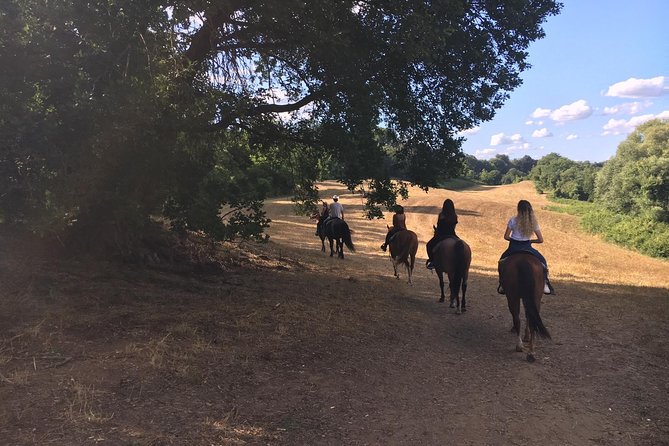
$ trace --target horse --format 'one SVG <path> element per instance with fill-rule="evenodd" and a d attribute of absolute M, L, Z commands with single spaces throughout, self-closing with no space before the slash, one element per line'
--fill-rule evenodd
<path fill-rule="evenodd" d="M 508 257 L 499 263 L 500 282 L 507 297 L 508 307 L 513 319 L 513 325 L 512 332 L 516 333 L 517 338 L 516 351 L 523 352 L 523 340 L 520 336 L 520 301 L 522 300 L 525 309 L 526 323 L 524 340 L 529 342 L 529 350 L 526 358 L 528 362 L 535 362 L 534 347 L 534 339 L 535 333 L 544 338 L 550 339 L 551 337 L 540 316 L 540 309 L 544 286 L 544 268 L 540 260 L 530 253 L 520 252 Z"/>
<path fill-rule="evenodd" d="M 344 259 L 344 254 L 343 249 L 344 243 L 353 253 L 355 249 L 351 239 L 351 232 L 346 222 L 338 218 L 333 218 L 324 223 L 323 233 L 328 239 L 330 247 L 330 257 L 334 255 L 335 251 L 333 247 L 333 242 L 336 242 L 336 250 L 339 258 Z M 324 243 L 323 241 L 323 252 L 324 250 Z"/>
<path fill-rule="evenodd" d="M 459 238 L 446 238 L 438 243 L 434 248 L 432 252 L 433 263 L 439 279 L 441 294 L 439 302 L 445 302 L 443 273 L 448 275 L 450 291 L 450 308 L 456 308 L 456 314 L 461 314 L 461 312 L 466 312 L 466 295 L 468 276 L 471 260 L 471 250 L 468 244 Z M 462 300 L 459 296 L 460 286 L 462 290 Z"/>
<path fill-rule="evenodd" d="M 418 239 L 415 232 L 408 230 L 403 230 L 394 234 L 391 238 L 389 244 L 389 252 L 394 271 L 394 275 L 398 280 L 399 278 L 397 267 L 402 264 L 406 266 L 408 277 L 408 283 L 412 285 L 412 274 L 414 267 L 416 254 L 418 247 Z M 387 226 L 388 231 L 390 231 L 392 227 Z"/>

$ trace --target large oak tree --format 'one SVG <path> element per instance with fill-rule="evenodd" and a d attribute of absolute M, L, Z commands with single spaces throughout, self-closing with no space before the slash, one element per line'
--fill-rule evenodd
<path fill-rule="evenodd" d="M 403 187 L 392 182 L 378 128 L 383 127 L 396 136 L 392 157 L 408 182 L 427 187 L 460 169 L 462 156 L 458 132 L 491 118 L 521 81 L 530 43 L 543 36 L 542 23 L 561 6 L 554 0 L 378 0 L 363 1 L 247 0 L 4 0 L 0 6 L 0 56 L 4 67 L 0 83 L 0 210 L 3 221 L 24 224 L 42 232 L 58 234 L 66 230 L 96 235 L 114 233 L 129 245 L 128 234 L 138 234 L 150 215 L 166 215 L 175 227 L 203 230 L 219 238 L 259 235 L 267 223 L 260 204 L 275 183 L 270 179 L 280 169 L 298 199 L 309 204 L 315 197 L 314 182 L 327 166 L 336 166 L 337 179 L 351 187 L 371 179 L 367 207 L 370 216 L 379 215 L 379 205 L 391 206 Z"/>

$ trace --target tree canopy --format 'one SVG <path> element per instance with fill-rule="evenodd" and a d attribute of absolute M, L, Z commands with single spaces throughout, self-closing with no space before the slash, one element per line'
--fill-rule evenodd
<path fill-rule="evenodd" d="M 615 156 L 606 163 L 597 178 L 596 187 L 596 199 L 610 209 L 619 213 L 649 217 L 655 221 L 669 223 L 669 120 L 653 120 L 639 126 L 619 146 Z"/>
<path fill-rule="evenodd" d="M 391 207 L 404 186 L 391 181 L 391 167 L 402 172 L 404 180 L 425 187 L 460 169 L 462 157 L 458 132 L 490 119 L 521 81 L 530 42 L 543 37 L 542 23 L 561 8 L 554 0 L 476 1 L 387 1 L 217 0 L 203 1 L 129 0 L 5 0 L 0 7 L 0 56 L 4 63 L 0 86 L 0 182 L 0 216 L 4 222 L 25 225 L 42 233 L 89 232 L 139 233 L 150 215 L 166 216 L 175 229 L 203 230 L 219 238 L 260 235 L 268 223 L 260 205 L 268 193 L 290 192 L 307 207 L 316 198 L 315 181 L 334 165 L 337 179 L 352 188 L 369 179 L 368 215 L 379 215 L 378 205 Z M 394 135 L 392 167 L 378 128 L 383 127 Z"/>

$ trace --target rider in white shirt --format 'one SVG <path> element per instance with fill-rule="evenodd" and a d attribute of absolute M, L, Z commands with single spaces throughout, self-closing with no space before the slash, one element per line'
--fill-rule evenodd
<path fill-rule="evenodd" d="M 338 202 L 339 198 L 336 194 L 332 197 L 334 202 L 330 205 L 329 212 L 329 217 L 332 218 L 338 218 L 342 220 L 344 220 L 344 210 L 342 204 Z"/>

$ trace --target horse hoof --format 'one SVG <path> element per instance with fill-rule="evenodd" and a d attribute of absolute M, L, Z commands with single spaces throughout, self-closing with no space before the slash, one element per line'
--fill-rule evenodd
<path fill-rule="evenodd" d="M 528 353 L 526 358 L 529 363 L 531 363 L 535 362 L 535 356 L 533 354 L 529 353 Z"/>
<path fill-rule="evenodd" d="M 467 311 L 466 307 L 462 307 L 461 311 L 463 312 L 463 313 Z"/>
<path fill-rule="evenodd" d="M 453 300 L 451 300 L 449 306 L 449 308 L 455 308 L 455 304 Z"/>
<path fill-rule="evenodd" d="M 523 347 L 519 345 L 516 345 L 515 349 L 517 353 L 518 352 L 523 352 Z"/>
<path fill-rule="evenodd" d="M 461 314 L 461 310 L 459 308 L 457 311 L 456 309 L 456 314 L 459 314 L 457 315 Z"/>
<path fill-rule="evenodd" d="M 444 298 L 440 298 L 438 301 L 438 302 L 442 303 L 446 300 Z"/>

